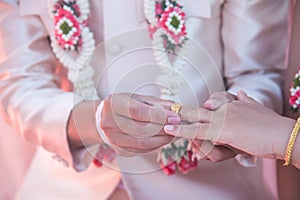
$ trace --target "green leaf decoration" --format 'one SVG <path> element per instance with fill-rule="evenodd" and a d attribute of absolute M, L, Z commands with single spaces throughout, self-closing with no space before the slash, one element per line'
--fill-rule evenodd
<path fill-rule="evenodd" d="M 67 35 L 72 29 L 72 27 L 68 25 L 68 23 L 67 22 L 63 22 L 63 24 L 61 24 L 60 28 L 65 35 Z"/>
<path fill-rule="evenodd" d="M 177 20 L 179 19 L 175 16 L 173 16 L 171 20 L 171 23 L 170 23 L 175 29 L 179 29 L 178 28 L 180 24 L 180 20 Z"/>

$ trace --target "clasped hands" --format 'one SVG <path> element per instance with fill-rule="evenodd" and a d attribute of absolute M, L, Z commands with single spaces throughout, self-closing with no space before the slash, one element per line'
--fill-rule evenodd
<path fill-rule="evenodd" d="M 166 100 L 162 100 L 154 97 L 134 94 L 114 94 L 105 99 L 103 103 L 100 126 L 110 144 L 120 155 L 127 156 L 137 155 L 154 151 L 163 146 L 181 137 L 188 138 L 191 142 L 191 146 L 199 159 L 205 159 L 215 161 L 220 161 L 234 157 L 239 151 L 233 148 L 218 142 L 216 138 L 220 138 L 220 130 L 215 133 L 215 136 L 206 136 L 210 126 L 215 125 L 218 121 L 223 122 L 219 118 L 224 117 L 225 104 L 236 100 L 236 96 L 225 92 L 218 92 L 214 94 L 205 102 L 204 107 L 190 108 L 192 107 L 182 106 L 179 115 L 171 111 L 170 109 L 174 102 Z M 211 147 L 209 152 L 200 150 L 203 143 Z M 212 118 L 212 112 L 218 110 L 216 117 Z"/>

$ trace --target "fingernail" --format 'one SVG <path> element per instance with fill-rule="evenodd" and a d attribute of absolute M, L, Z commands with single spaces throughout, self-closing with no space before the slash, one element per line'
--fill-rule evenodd
<path fill-rule="evenodd" d="M 178 116 L 171 116 L 167 118 L 167 122 L 170 124 L 176 125 L 180 123 L 180 117 Z"/>
<path fill-rule="evenodd" d="M 219 102 L 218 100 L 212 99 L 204 103 L 204 107 L 207 109 L 214 109 L 218 106 Z"/>
<path fill-rule="evenodd" d="M 173 131 L 175 129 L 174 126 L 170 125 L 167 125 L 163 128 L 167 131 Z"/>

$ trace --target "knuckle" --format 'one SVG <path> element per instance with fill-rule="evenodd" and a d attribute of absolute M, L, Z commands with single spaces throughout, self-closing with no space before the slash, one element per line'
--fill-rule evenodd
<path fill-rule="evenodd" d="M 136 138 L 135 144 L 136 142 L 137 147 L 144 149 L 148 148 L 149 144 L 145 141 L 145 139 L 140 138 Z"/>
<path fill-rule="evenodd" d="M 182 120 L 188 121 L 191 122 L 195 120 L 197 117 L 198 119 L 199 112 L 196 110 L 199 108 L 194 108 L 182 107 L 181 112 L 181 116 Z"/>
<path fill-rule="evenodd" d="M 106 115 L 103 115 L 101 118 L 100 122 L 100 126 L 102 130 L 108 131 L 112 130 L 113 126 L 113 122 L 111 118 Z"/>
<path fill-rule="evenodd" d="M 157 122 L 161 124 L 164 124 L 166 121 L 166 116 L 167 118 L 166 114 L 162 113 L 164 112 L 160 112 L 158 111 L 153 109 L 153 111 L 150 111 L 150 118 L 151 122 Z"/>
<path fill-rule="evenodd" d="M 129 111 L 129 113 L 132 118 L 139 119 L 143 119 L 144 117 L 144 111 L 142 107 L 134 106 L 130 106 Z"/>
<path fill-rule="evenodd" d="M 185 133 L 188 133 L 192 130 L 188 130 L 190 129 L 186 126 L 180 126 L 177 131 L 177 135 L 181 135 Z"/>
<path fill-rule="evenodd" d="M 191 108 L 188 112 L 187 111 L 188 115 L 195 116 L 193 117 L 198 118 L 199 114 L 199 108 L 198 107 L 195 107 Z"/>

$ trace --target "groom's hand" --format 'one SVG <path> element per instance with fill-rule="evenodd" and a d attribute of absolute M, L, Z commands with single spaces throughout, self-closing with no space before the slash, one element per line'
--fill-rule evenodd
<path fill-rule="evenodd" d="M 223 92 L 216 92 L 212 94 L 204 104 L 204 108 L 205 108 L 212 111 L 217 109 L 223 105 L 227 103 L 229 103 L 237 99 L 236 95 L 232 94 L 231 93 L 222 91 Z"/>
<path fill-rule="evenodd" d="M 100 126 L 104 132 L 105 135 L 112 146 L 120 155 L 134 155 L 149 152 L 169 143 L 173 140 L 172 136 L 165 134 L 163 127 L 166 123 L 175 125 L 180 123 L 180 117 L 172 112 L 164 108 L 169 108 L 174 102 L 159 99 L 154 97 L 132 94 L 113 94 L 104 100 L 103 108 L 101 118 Z"/>

